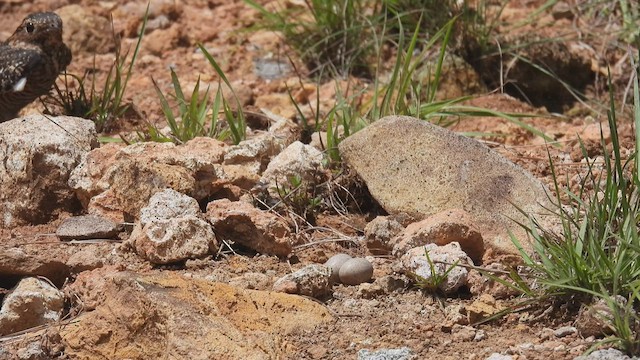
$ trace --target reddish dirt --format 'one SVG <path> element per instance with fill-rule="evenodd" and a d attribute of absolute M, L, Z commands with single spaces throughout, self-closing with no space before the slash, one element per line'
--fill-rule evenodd
<path fill-rule="evenodd" d="M 570 359 L 586 350 L 593 343 L 574 335 L 557 339 L 548 337 L 543 329 L 572 324 L 574 309 L 562 308 L 531 322 L 544 309 L 535 308 L 475 327 L 486 332 L 486 340 L 474 341 L 452 331 L 444 316 L 455 306 L 473 303 L 474 299 L 467 293 L 455 298 L 435 297 L 410 287 L 378 295 L 357 293 L 357 287 L 339 286 L 335 287 L 333 297 L 322 301 L 336 317 L 336 321 L 313 330 L 289 333 L 285 340 L 297 351 L 288 358 L 305 359 L 338 359 L 355 358 L 357 350 L 408 347 L 421 359 L 484 359 L 492 353 L 510 351 L 518 359 Z M 195 45 L 201 42 L 219 62 L 247 108 L 263 107 L 285 116 L 295 116 L 287 96 L 287 84 L 303 103 L 316 96 L 313 80 L 304 78 L 305 87 L 301 87 L 298 76 L 291 74 L 283 79 L 265 80 L 254 74 L 254 60 L 269 56 L 286 59 L 285 55 L 296 57 L 277 35 L 264 31 L 252 32 L 247 29 L 259 22 L 258 13 L 238 0 L 196 0 L 191 1 L 157 1 L 157 14 L 168 14 L 169 26 L 149 32 L 144 39 L 140 56 L 128 86 L 126 100 L 134 105 L 142 119 L 129 118 L 116 122 L 105 135 L 114 136 L 119 132 L 135 130 L 145 121 L 162 126 L 164 121 L 152 79 L 166 92 L 170 90 L 170 67 L 176 71 L 185 88 L 190 89 L 198 79 L 215 88 L 219 79 Z M 550 115 L 544 110 L 502 94 L 472 94 L 477 96 L 467 104 L 506 112 L 543 114 L 522 120 L 547 134 L 554 140 L 549 144 L 512 123 L 494 118 L 464 118 L 450 128 L 456 131 L 490 133 L 480 139 L 548 184 L 552 183 L 548 155 L 555 161 L 560 178 L 571 177 L 585 170 L 578 138 L 583 139 L 596 157 L 600 123 L 606 126 L 606 107 L 576 105 L 561 115 Z M 300 234 L 295 256 L 287 262 L 264 256 L 253 257 L 226 254 L 219 259 L 188 262 L 185 266 L 161 267 L 167 270 L 205 275 L 218 272 L 227 278 L 250 272 L 273 273 L 279 276 L 310 262 L 323 262 L 336 252 L 346 252 L 352 255 L 367 256 L 366 248 L 353 241 L 337 241 L 335 231 L 315 231 L 310 234 Z M 93 16 L 107 18 L 112 13 L 117 36 L 122 36 L 123 49 L 135 47 L 135 33 L 144 10 L 145 1 L 92 1 L 86 0 L 26 1 L 14 0 L 0 4 L 0 9 L 5 21 L 0 23 L 0 38 L 7 38 L 26 14 L 36 11 L 53 10 L 72 3 L 78 4 Z M 84 246 L 64 244 L 46 234 L 54 233 L 59 221 L 44 225 L 0 230 L 0 247 L 36 247 L 41 256 L 57 257 L 62 252 Z M 75 51 L 68 73 L 81 74 L 90 69 L 94 70 L 100 85 L 114 58 L 113 49 L 107 44 L 103 54 L 95 54 L 80 49 Z M 363 234 L 364 225 L 376 214 L 352 214 L 347 217 L 328 213 L 318 216 L 317 226 L 332 229 L 353 240 Z M 512 1 L 503 13 L 504 19 L 512 22 L 523 17 L 545 1 Z M 619 113 L 622 154 L 629 154 L 633 148 L 633 133 L 627 111 Z M 590 47 L 599 50 L 597 65 L 623 58 L 624 52 L 601 48 L 603 42 L 587 36 Z M 375 261 L 375 279 L 393 273 L 390 257 L 376 257 Z M 132 256 L 130 263 L 120 266 L 139 272 L 153 271 L 151 266 Z M 588 89 L 587 97 L 606 100 L 601 78 Z M 614 84 L 625 84 L 624 70 L 628 66 L 615 62 Z M 323 103 L 333 102 L 331 84 L 321 86 Z M 549 21 L 548 16 L 526 29 L 543 33 Z M 569 32 L 574 32 L 571 21 L 559 21 L 553 26 Z M 0 285 L 7 290 L 16 283 L 17 278 L 4 279 Z M 43 110 L 40 103 L 31 106 L 27 111 Z M 513 304 L 517 299 L 505 300 L 505 305 Z M 105 244 L 106 252 L 117 245 Z M 304 74 L 304 67 L 297 62 L 298 69 Z M 73 281 L 76 274 L 69 274 L 69 281 Z"/>

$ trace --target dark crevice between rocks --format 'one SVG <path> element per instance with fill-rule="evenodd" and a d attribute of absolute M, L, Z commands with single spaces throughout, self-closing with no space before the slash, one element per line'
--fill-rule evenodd
<path fill-rule="evenodd" d="M 584 99 L 583 95 L 588 87 L 594 83 L 595 75 L 591 69 L 591 63 L 589 59 L 570 50 L 569 46 L 562 39 L 548 39 L 523 36 L 518 38 L 508 39 L 502 39 L 501 48 L 483 48 L 471 39 L 466 39 L 463 46 L 457 50 L 457 54 L 465 59 L 478 73 L 489 89 L 499 89 L 502 85 L 506 93 L 530 104 L 535 107 L 545 107 L 549 112 L 562 113 L 572 108 L 576 101 Z"/>
<path fill-rule="evenodd" d="M 52 284 L 61 289 L 66 280 L 71 274 L 71 269 L 66 264 L 58 262 L 51 262 L 42 265 L 32 271 L 24 272 L 13 271 L 10 269 L 4 269 L 0 268 L 0 289 L 5 289 L 9 290 L 16 286 L 21 279 L 28 277 L 34 277 L 41 276 L 50 280 Z M 0 292 L 0 296 L 5 295 Z"/>
<path fill-rule="evenodd" d="M 378 216 L 388 215 L 387 211 L 385 210 L 371 194 L 365 182 L 357 174 L 354 170 L 343 164 L 342 175 L 333 180 L 339 185 L 335 187 L 335 194 L 347 207 L 349 213 L 364 214 L 368 222 Z"/>

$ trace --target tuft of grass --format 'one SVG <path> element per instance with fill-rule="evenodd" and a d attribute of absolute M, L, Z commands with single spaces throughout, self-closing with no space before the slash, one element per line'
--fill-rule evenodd
<path fill-rule="evenodd" d="M 638 136 L 634 155 L 624 161 L 620 150 L 615 103 L 613 97 L 613 87 L 610 82 L 610 108 L 608 112 L 608 125 L 611 131 L 611 153 L 607 148 L 603 135 L 600 140 L 604 155 L 601 163 L 588 159 L 586 148 L 582 147 L 587 166 L 587 172 L 578 191 L 561 188 L 549 155 L 556 194 L 552 211 L 562 226 L 558 233 L 544 228 L 537 220 L 532 218 L 530 224 L 521 224 L 532 238 L 533 254 L 528 254 L 516 237 L 511 238 L 519 249 L 525 264 L 540 287 L 536 292 L 528 291 L 531 296 L 552 297 L 580 294 L 605 300 L 614 316 L 611 326 L 614 334 L 601 342 L 615 344 L 631 354 L 640 355 L 640 320 L 637 313 L 639 300 L 640 278 L 640 263 L 637 256 L 640 251 L 640 236 L 638 232 L 638 222 L 640 218 L 640 168 L 638 164 Z M 634 83 L 635 112 L 634 117 L 636 132 L 640 124 L 640 98 L 637 74 Z M 615 300 L 619 297 L 627 299 L 625 304 Z M 569 203 L 562 203 L 563 194 Z"/>
<path fill-rule="evenodd" d="M 382 58 L 378 56 L 378 65 L 370 101 L 362 103 L 356 101 L 364 92 L 357 92 L 350 97 L 343 97 L 339 90 L 336 103 L 323 120 L 316 113 L 316 131 L 321 128 L 327 131 L 327 142 L 326 147 L 329 159 L 334 162 L 340 161 L 337 145 L 344 138 L 382 117 L 390 115 L 406 115 L 437 123 L 442 126 L 448 126 L 455 123 L 455 119 L 462 119 L 466 117 L 495 117 L 508 121 L 548 141 L 553 140 L 541 131 L 521 120 L 535 115 L 531 114 L 512 114 L 462 104 L 472 98 L 467 96 L 439 101 L 435 100 L 441 77 L 443 64 L 447 55 L 447 48 L 453 33 L 454 26 L 458 18 L 453 18 L 428 41 L 423 43 L 420 39 L 420 23 L 418 22 L 411 37 L 407 41 L 402 30 L 398 34 L 397 51 L 396 58 L 388 79 L 383 82 Z M 426 80 L 417 76 L 416 70 L 424 61 L 424 54 L 439 46 L 436 61 Z M 303 124 L 310 123 L 296 105 Z M 415 55 L 417 48 L 422 48 L 420 55 Z M 402 22 L 397 25 L 402 29 Z"/>
<path fill-rule="evenodd" d="M 219 77 L 230 90 L 235 103 L 235 110 L 233 110 L 227 101 L 222 96 L 222 108 L 231 137 L 234 144 L 237 144 L 246 138 L 246 118 L 242 109 L 242 105 L 231 84 L 219 65 L 202 44 L 198 44 L 198 46 L 209 63 Z"/>
<path fill-rule="evenodd" d="M 135 63 L 137 59 L 147 23 L 150 4 L 148 4 L 133 54 L 129 57 L 129 51 L 122 53 L 122 46 L 113 26 L 113 18 L 111 19 L 112 37 L 115 43 L 115 58 L 100 89 L 97 89 L 95 71 L 91 71 L 91 79 L 90 90 L 87 90 L 87 77 L 90 72 L 86 72 L 81 76 L 65 74 L 64 89 L 55 84 L 55 96 L 49 96 L 42 101 L 48 114 L 54 112 L 48 107 L 52 105 L 61 108 L 62 114 L 83 117 L 93 120 L 98 132 L 108 130 L 113 122 L 124 115 L 131 105 L 124 102 L 124 98 L 128 83 L 133 73 Z M 73 78 L 70 83 L 69 77 Z"/>
<path fill-rule="evenodd" d="M 214 100 L 210 101 L 208 86 L 203 96 L 200 92 L 200 76 L 194 88 L 189 96 L 185 96 L 181 83 L 175 71 L 171 68 L 171 82 L 174 92 L 167 97 L 162 91 L 156 81 L 152 79 L 164 115 L 170 130 L 171 134 L 164 134 L 154 125 L 148 122 L 145 130 L 138 132 L 138 137 L 143 140 L 149 140 L 159 142 L 165 142 L 184 143 L 196 137 L 211 137 L 224 140 L 231 136 L 233 143 L 237 144 L 246 138 L 246 123 L 245 116 L 240 103 L 230 83 L 216 61 L 200 43 L 199 47 L 220 78 Z M 222 93 L 222 81 L 228 86 L 235 100 L 236 108 L 234 111 Z M 169 98 L 177 102 L 177 112 L 173 110 L 169 102 Z M 225 121 L 223 125 L 218 121 L 218 117 L 221 113 Z"/>
<path fill-rule="evenodd" d="M 307 65 L 312 75 L 322 74 L 327 75 L 333 73 L 343 76 L 350 74 L 367 77 L 371 77 L 371 69 L 369 65 L 374 54 L 376 28 L 382 21 L 377 5 L 371 8 L 372 3 L 364 0 L 338 0 L 334 1 L 318 0 L 305 0 L 304 6 L 291 8 L 283 8 L 271 11 L 267 9 L 253 0 L 244 0 L 248 5 L 258 10 L 263 18 L 262 28 L 280 32 Z"/>
<path fill-rule="evenodd" d="M 280 201 L 288 210 L 293 212 L 301 217 L 311 224 L 315 224 L 315 213 L 316 211 L 322 203 L 322 198 L 316 191 L 317 186 L 302 179 L 300 175 L 295 175 L 288 178 L 288 184 L 277 184 L 275 189 L 280 199 Z"/>
<path fill-rule="evenodd" d="M 425 278 L 416 274 L 410 274 L 416 281 L 415 285 L 419 288 L 426 291 L 430 293 L 438 292 L 442 285 L 446 282 L 451 271 L 458 265 L 459 261 L 458 261 L 448 266 L 443 264 L 439 264 L 444 267 L 444 271 L 441 271 L 440 267 L 430 258 L 429 251 L 425 248 L 425 256 L 427 260 L 429 266 L 429 270 L 431 275 L 427 278 Z"/>
<path fill-rule="evenodd" d="M 162 110 L 171 132 L 170 136 L 161 133 L 155 126 L 148 124 L 148 130 L 146 135 L 150 140 L 160 142 L 170 142 L 183 143 L 196 137 L 202 136 L 222 138 L 218 124 L 217 119 L 222 97 L 221 88 L 219 87 L 212 105 L 209 102 L 209 86 L 202 97 L 200 94 L 200 79 L 199 77 L 194 88 L 190 96 L 185 96 L 181 85 L 177 75 L 172 67 L 171 72 L 171 76 L 174 93 L 170 95 L 178 104 L 178 110 L 177 115 L 172 109 L 167 98 L 158 85 L 155 80 L 152 79 L 154 87 L 160 101 Z"/>
<path fill-rule="evenodd" d="M 637 48 L 640 44 L 640 27 L 637 26 L 640 22 L 640 7 L 637 1 L 622 0 L 608 1 L 589 0 L 577 2 L 575 7 L 575 11 L 580 18 L 587 19 L 588 24 L 596 24 L 596 28 L 602 28 L 605 24 L 607 29 L 614 29 L 614 35 L 621 41 Z M 592 34 L 592 36 L 603 36 L 599 31 L 597 34 Z"/>

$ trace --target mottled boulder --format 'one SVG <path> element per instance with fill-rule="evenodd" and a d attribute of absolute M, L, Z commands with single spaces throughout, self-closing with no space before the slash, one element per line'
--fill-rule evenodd
<path fill-rule="evenodd" d="M 32 115 L 21 119 L 15 119 L 0 124 L 0 190 L 0 227 L 13 227 L 19 225 L 45 223 L 52 219 L 60 210 L 73 211 L 81 207 L 72 188 L 67 184 L 71 171 L 78 165 L 82 156 L 97 145 L 97 137 L 93 121 L 71 117 L 47 117 L 39 115 Z"/>
<path fill-rule="evenodd" d="M 124 272 L 108 275 L 101 286 L 96 287 L 91 291 L 110 294 L 101 301 L 93 303 L 95 310 L 83 313 L 72 322 L 60 329 L 65 355 L 77 359 L 107 358 L 112 359 L 159 359 L 163 358 L 186 359 L 256 359 L 285 358 L 291 355 L 288 348 L 274 345 L 293 331 L 310 331 L 316 326 L 334 320 L 328 310 L 322 305 L 302 297 L 272 292 L 240 289 L 221 283 L 188 278 L 172 272 L 150 272 L 142 276 Z M 82 294 L 94 299 L 89 292 Z M 100 279 L 104 274 L 95 273 Z"/>
<path fill-rule="evenodd" d="M 473 217 L 485 242 L 485 247 L 493 249 L 498 253 L 518 253 L 509 236 L 509 230 L 516 235 L 526 249 L 531 249 L 525 232 L 514 220 L 525 223 L 529 221 L 517 208 L 532 216 L 547 213 L 541 203 L 547 203 L 547 194 L 544 185 L 523 169 L 477 141 L 415 118 L 399 116 L 390 116 L 379 120 L 341 142 L 339 148 L 343 160 L 354 169 L 365 182 L 371 194 L 386 211 L 392 214 L 403 212 L 424 217 L 449 209 L 462 209 Z"/>

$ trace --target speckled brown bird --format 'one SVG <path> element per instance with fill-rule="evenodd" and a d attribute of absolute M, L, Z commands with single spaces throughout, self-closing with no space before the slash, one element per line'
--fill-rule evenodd
<path fill-rule="evenodd" d="M 28 15 L 17 29 L 6 41 L 0 44 L 0 122 L 15 118 L 21 109 L 39 97 L 48 93 L 59 74 L 64 71 L 71 61 L 71 52 L 62 39 L 63 24 L 61 19 L 57 14 L 50 12 L 41 12 Z"/>

